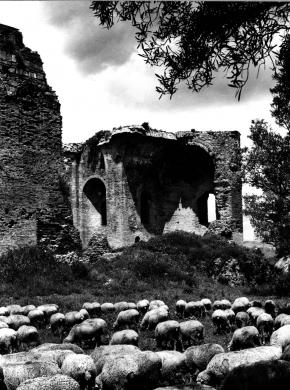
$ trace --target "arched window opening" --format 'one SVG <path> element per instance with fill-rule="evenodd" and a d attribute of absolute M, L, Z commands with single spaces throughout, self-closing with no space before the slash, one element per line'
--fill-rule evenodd
<path fill-rule="evenodd" d="M 104 171 L 105 167 L 105 162 L 103 154 L 101 152 L 100 161 L 100 166 L 99 164 L 100 169 L 103 169 Z"/>
<path fill-rule="evenodd" d="M 197 201 L 197 209 L 199 222 L 201 225 L 208 226 L 208 209 L 207 205 L 209 193 L 207 192 L 202 195 L 201 195 Z"/>
<path fill-rule="evenodd" d="M 215 221 L 217 219 L 216 206 L 216 202 L 215 195 L 211 193 L 208 196 L 207 204 L 208 214 L 208 223 Z"/>
<path fill-rule="evenodd" d="M 107 225 L 107 221 L 106 198 L 106 189 L 104 184 L 100 179 L 96 178 L 93 178 L 88 181 L 84 187 L 83 191 L 86 196 L 100 215 L 101 223 L 103 226 Z"/>
<path fill-rule="evenodd" d="M 145 191 L 141 193 L 140 202 L 140 211 L 141 223 L 145 225 L 150 223 L 150 198 L 148 194 Z"/>

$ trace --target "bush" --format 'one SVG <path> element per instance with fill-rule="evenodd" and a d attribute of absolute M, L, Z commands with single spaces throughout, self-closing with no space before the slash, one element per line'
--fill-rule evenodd
<path fill-rule="evenodd" d="M 11 290 L 22 295 L 46 295 L 54 293 L 66 294 L 71 291 L 72 282 L 81 275 L 76 275 L 76 271 L 71 269 L 70 264 L 58 262 L 51 252 L 42 248 L 36 246 L 24 247 L 8 251 L 0 257 L 0 283 L 8 286 L 6 291 Z M 80 274 L 79 269 L 75 266 Z"/>
<path fill-rule="evenodd" d="M 241 284 L 248 283 L 252 285 L 261 284 L 269 280 L 272 272 L 272 268 L 261 252 L 243 247 L 228 241 L 221 237 L 210 234 L 203 237 L 193 234 L 180 231 L 159 236 L 151 239 L 147 242 L 140 242 L 124 250 L 115 264 L 116 268 L 124 268 L 128 267 L 138 278 L 164 279 L 175 281 L 184 281 L 190 286 L 198 273 L 202 272 L 208 276 L 216 279 L 225 284 Z"/>
<path fill-rule="evenodd" d="M 89 275 L 89 270 L 88 266 L 84 263 L 80 261 L 79 261 L 71 264 L 71 270 L 73 274 L 76 278 L 85 279 L 87 279 Z"/>
<path fill-rule="evenodd" d="M 274 282 L 272 286 L 272 290 L 271 292 L 279 296 L 290 296 L 290 274 L 288 273 L 284 273 L 280 271 L 276 271 L 276 273 L 272 275 Z"/>

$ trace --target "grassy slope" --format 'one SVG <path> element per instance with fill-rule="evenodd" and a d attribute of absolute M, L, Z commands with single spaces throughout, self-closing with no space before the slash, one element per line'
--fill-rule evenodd
<path fill-rule="evenodd" d="M 236 297 L 246 295 L 251 299 L 267 300 L 269 296 L 258 296 L 262 290 L 259 286 L 253 291 L 253 283 L 238 287 L 233 287 L 220 283 L 212 278 L 214 263 L 214 258 L 219 257 L 225 260 L 232 257 L 238 258 L 244 264 L 248 264 L 245 269 L 249 282 L 253 274 L 252 263 L 260 262 L 261 258 L 252 251 L 245 248 L 241 248 L 214 237 L 201 238 L 196 236 L 183 233 L 174 233 L 153 239 L 146 243 L 142 242 L 124 250 L 121 256 L 117 256 L 114 260 L 105 261 L 99 258 L 92 258 L 89 267 L 78 265 L 71 267 L 65 264 L 59 265 L 51 255 L 43 252 L 37 248 L 24 248 L 9 254 L 0 260 L 1 267 L 0 276 L 0 305 L 15 303 L 23 305 L 27 304 L 58 303 L 62 312 L 81 309 L 83 303 L 87 301 L 109 302 L 128 301 L 136 301 L 143 298 L 150 300 L 155 299 L 163 299 L 170 308 L 171 317 L 174 318 L 174 308 L 176 300 L 183 299 L 187 301 L 196 300 L 207 297 L 213 301 L 217 299 L 226 298 L 233 301 Z M 210 317 L 202 320 L 205 326 L 205 342 L 217 342 L 225 346 L 229 343 L 231 335 L 220 336 L 214 335 Z M 140 332 L 140 344 L 143 349 L 155 349 L 153 332 Z M 48 329 L 41 331 L 42 341 L 59 341 L 51 335 Z M 112 324 L 116 315 L 104 316 L 112 332 Z M 281 298 L 276 301 L 281 304 L 287 301 Z"/>

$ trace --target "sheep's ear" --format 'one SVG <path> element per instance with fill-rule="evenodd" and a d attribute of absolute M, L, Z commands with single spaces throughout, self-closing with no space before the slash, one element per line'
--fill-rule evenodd
<path fill-rule="evenodd" d="M 229 363 L 228 359 L 223 359 L 221 367 L 222 368 L 222 372 L 227 373 L 229 372 Z"/>

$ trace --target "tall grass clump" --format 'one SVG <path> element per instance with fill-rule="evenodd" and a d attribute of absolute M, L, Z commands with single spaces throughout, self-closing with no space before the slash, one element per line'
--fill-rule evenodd
<path fill-rule="evenodd" d="M 26 246 L 16 249 L 10 250 L 0 257 L 0 275 L 1 293 L 4 294 L 6 293 L 22 295 L 48 295 L 54 293 L 64 294 L 68 293 L 70 283 L 74 280 L 74 276 L 70 266 L 65 263 L 59 263 L 50 251 L 44 249 L 36 246 Z"/>

